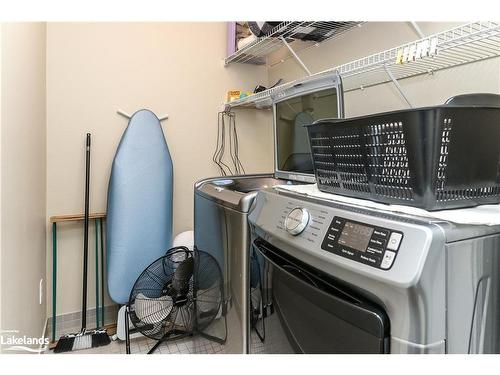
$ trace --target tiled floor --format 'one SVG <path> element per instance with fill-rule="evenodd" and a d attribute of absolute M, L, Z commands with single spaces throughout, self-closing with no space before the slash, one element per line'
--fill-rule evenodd
<path fill-rule="evenodd" d="M 201 337 L 190 337 L 173 341 L 167 341 L 160 345 L 153 354 L 219 354 L 224 353 L 224 346 Z M 126 347 L 124 341 L 117 340 L 111 342 L 109 345 L 101 347 L 75 351 L 68 353 L 75 354 L 126 354 Z M 140 337 L 132 339 L 130 344 L 131 350 L 131 354 L 146 354 L 158 341 L 145 337 Z M 46 354 L 53 354 L 53 351 L 47 350 Z"/>
<path fill-rule="evenodd" d="M 219 344 L 202 337 L 187 337 L 182 339 L 167 341 L 161 344 L 153 354 L 219 354 L 224 353 L 227 346 Z M 64 354 L 126 354 L 126 348 L 125 341 L 117 340 L 111 342 L 109 345 L 101 347 L 69 352 Z M 154 340 L 141 335 L 130 340 L 131 354 L 145 354 L 158 342 Z M 79 325 L 69 326 L 62 324 L 58 330 L 59 335 L 70 333 L 78 332 L 80 329 Z M 45 354 L 54 354 L 53 350 L 47 350 Z M 77 320 L 74 324 L 78 324 Z"/>

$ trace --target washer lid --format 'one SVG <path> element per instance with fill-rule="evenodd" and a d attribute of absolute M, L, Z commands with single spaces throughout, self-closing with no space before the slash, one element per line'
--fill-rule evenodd
<path fill-rule="evenodd" d="M 248 213 L 253 200 L 259 190 L 277 185 L 290 183 L 288 181 L 274 178 L 273 174 L 257 174 L 255 175 L 236 176 L 213 178 L 200 181 L 195 184 L 195 194 L 199 195 L 225 206 L 241 212 Z"/>

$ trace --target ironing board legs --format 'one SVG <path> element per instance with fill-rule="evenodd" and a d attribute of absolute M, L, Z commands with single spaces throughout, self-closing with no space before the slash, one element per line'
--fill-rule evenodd
<path fill-rule="evenodd" d="M 55 342 L 56 332 L 56 300 L 57 278 L 57 224 L 54 222 L 52 225 L 53 255 L 52 253 L 53 260 L 52 271 L 52 342 Z"/>

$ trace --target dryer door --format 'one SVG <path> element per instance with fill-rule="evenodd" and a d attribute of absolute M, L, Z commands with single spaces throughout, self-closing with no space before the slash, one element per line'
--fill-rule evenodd
<path fill-rule="evenodd" d="M 251 278 L 250 287 L 250 337 L 249 352 L 254 353 L 389 353 L 389 320 L 383 309 L 341 285 L 334 279 L 287 255 L 261 239 L 257 239 L 254 243 L 250 265 Z"/>

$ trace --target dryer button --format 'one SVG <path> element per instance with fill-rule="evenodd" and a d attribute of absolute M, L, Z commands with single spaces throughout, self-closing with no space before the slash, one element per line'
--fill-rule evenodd
<path fill-rule="evenodd" d="M 402 235 L 401 233 L 393 232 L 390 237 L 387 244 L 387 249 L 397 251 L 399 247 L 400 243 L 402 239 Z"/>
<path fill-rule="evenodd" d="M 396 253 L 392 251 L 385 251 L 380 267 L 383 269 L 387 269 L 390 268 L 394 260 Z"/>
<path fill-rule="evenodd" d="M 389 233 L 389 231 L 385 229 L 374 229 L 374 230 L 373 234 L 378 237 L 385 239 L 388 237 Z"/>

